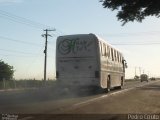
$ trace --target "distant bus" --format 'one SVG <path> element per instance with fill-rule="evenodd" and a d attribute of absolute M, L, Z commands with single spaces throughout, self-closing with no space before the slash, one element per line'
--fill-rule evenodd
<path fill-rule="evenodd" d="M 141 82 L 146 81 L 147 81 L 148 83 L 149 79 L 147 74 L 141 74 L 140 77 Z"/>
<path fill-rule="evenodd" d="M 105 89 L 109 92 L 112 87 L 117 87 L 121 88 L 123 85 L 125 77 L 125 67 L 126 63 L 122 54 L 120 51 L 113 47 L 105 41 L 94 34 L 79 34 L 75 35 L 72 35 L 60 36 L 57 38 L 56 49 L 56 74 L 57 82 L 61 84 L 64 87 L 88 87 L 97 88 L 97 87 Z"/>

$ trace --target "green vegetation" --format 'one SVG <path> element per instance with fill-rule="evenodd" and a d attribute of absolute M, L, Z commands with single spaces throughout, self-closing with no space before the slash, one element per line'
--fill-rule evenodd
<path fill-rule="evenodd" d="M 17 89 L 21 88 L 19 89 L 23 88 L 21 89 L 26 88 L 33 88 L 44 87 L 44 85 L 46 86 L 54 86 L 56 82 L 54 81 L 56 80 L 47 80 L 45 84 L 44 83 L 44 81 L 42 80 L 28 79 L 18 80 L 14 80 L 13 77 L 14 73 L 14 69 L 13 66 L 8 65 L 8 64 L 1 60 L 0 61 L 0 89 L 12 89 L 17 88 Z"/>
<path fill-rule="evenodd" d="M 37 88 L 44 87 L 44 81 L 40 80 L 35 80 L 29 79 L 31 80 L 11 80 L 7 81 L 9 80 L 4 81 L 0 81 L 0 89 L 16 89 L 14 88 L 18 89 L 33 88 Z M 47 80 L 45 85 L 46 87 L 50 87 L 51 85 L 53 88 L 56 83 L 56 81 L 54 80 Z"/>
<path fill-rule="evenodd" d="M 13 78 L 14 70 L 13 71 L 13 66 L 11 66 L 4 62 L 5 61 L 0 60 L 0 81 L 5 80 L 3 79 L 8 80 L 9 80 Z"/>
<path fill-rule="evenodd" d="M 116 10 L 118 11 L 117 15 L 118 21 L 119 19 L 122 23 L 123 21 L 123 25 L 128 22 L 131 21 L 133 22 L 134 21 L 142 22 L 143 19 L 148 16 L 153 16 L 160 17 L 160 0 L 101 0 L 99 1 L 103 3 L 104 4 L 102 4 L 104 8 L 107 8 L 112 10 L 112 11 Z"/>

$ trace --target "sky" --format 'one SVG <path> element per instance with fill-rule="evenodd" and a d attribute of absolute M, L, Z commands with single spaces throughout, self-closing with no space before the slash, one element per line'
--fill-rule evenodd
<path fill-rule="evenodd" d="M 135 74 L 139 75 L 141 69 L 141 73 L 146 73 L 152 76 L 160 76 L 159 70 L 160 66 L 160 58 L 159 54 L 160 48 L 160 19 L 153 16 L 151 17 L 147 17 L 142 23 L 136 22 L 132 22 L 128 23 L 124 26 L 122 26 L 122 22 L 118 21 L 116 17 L 116 11 L 112 11 L 108 9 L 103 8 L 102 3 L 99 2 L 99 0 L 69 0 L 71 1 L 63 0 L 0 0 L 0 59 L 1 59 L 10 65 L 14 67 L 15 71 L 14 76 L 15 79 L 43 79 L 44 63 L 44 47 L 45 39 L 41 35 L 45 33 L 43 30 L 48 28 L 51 29 L 56 29 L 56 31 L 48 32 L 53 36 L 48 38 L 47 78 L 51 79 L 55 79 L 55 53 L 56 41 L 57 37 L 61 35 L 76 34 L 84 34 L 93 33 L 99 36 L 113 45 L 117 48 L 122 51 L 129 67 L 126 70 L 126 78 L 133 78 Z"/>

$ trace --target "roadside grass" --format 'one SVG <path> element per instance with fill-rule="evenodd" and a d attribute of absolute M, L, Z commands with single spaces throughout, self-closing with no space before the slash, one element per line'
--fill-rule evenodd
<path fill-rule="evenodd" d="M 48 80 L 45 82 L 42 80 L 28 79 L 28 80 L 26 79 L 24 80 L 7 80 L 3 81 L 5 80 L 0 80 L 0 90 L 9 89 L 18 89 L 33 88 L 40 88 L 45 86 L 49 87 L 51 86 L 55 86 L 56 82 L 56 80 Z"/>

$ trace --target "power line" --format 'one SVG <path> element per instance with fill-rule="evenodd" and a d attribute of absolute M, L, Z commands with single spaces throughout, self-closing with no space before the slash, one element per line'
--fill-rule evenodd
<path fill-rule="evenodd" d="M 0 10 L 0 14 L 2 18 L 3 17 L 15 22 L 23 24 L 28 25 L 32 27 L 39 28 L 37 29 L 42 29 L 46 27 L 49 28 L 53 28 L 53 27 L 46 25 L 33 21 L 26 18 L 21 17 L 14 14 L 12 14 L 8 12 Z"/>
<path fill-rule="evenodd" d="M 3 39 L 15 42 L 25 44 L 37 46 L 43 45 L 41 44 L 30 42 L 23 41 L 11 38 L 3 36 L 0 36 L 1 39 Z M 155 45 L 160 44 L 159 42 L 153 42 L 147 43 L 143 42 L 145 43 L 110 43 L 113 45 Z M 57 37 L 56 35 L 52 34 L 50 35 Z M 48 42 L 51 43 L 53 42 Z"/>
<path fill-rule="evenodd" d="M 28 54 L 35 55 L 37 54 L 25 52 L 12 50 L 1 49 L 0 47 L 0 51 L 3 51 L 15 53 Z"/>
<path fill-rule="evenodd" d="M 57 32 L 61 35 L 62 35 L 66 34 L 60 30 L 56 28 L 56 32 Z"/>
<path fill-rule="evenodd" d="M 144 36 L 155 35 L 159 35 L 160 33 L 160 31 L 148 31 L 144 32 L 140 32 L 126 33 L 120 33 L 106 34 L 107 33 L 97 34 L 101 36 L 114 37 L 128 37 L 133 36 L 131 37 Z"/>
<path fill-rule="evenodd" d="M 116 45 L 159 45 L 160 43 L 111 43 L 109 44 Z"/>
<path fill-rule="evenodd" d="M 32 27 L 39 29 L 49 28 L 52 29 L 56 29 L 54 27 L 43 24 L 35 21 L 33 21 L 29 19 L 22 17 L 16 15 L 2 10 L 0 10 L 0 17 L 2 17 L 11 21 L 26 25 Z M 56 28 L 57 33 L 60 34 L 64 34 L 62 31 Z"/>
<path fill-rule="evenodd" d="M 0 36 L 1 39 L 5 39 L 6 40 L 15 42 L 19 43 L 32 45 L 37 46 L 43 45 L 41 44 L 40 44 L 29 42 L 19 40 L 15 39 L 2 36 Z"/>
<path fill-rule="evenodd" d="M 11 57 L 36 57 L 34 54 L 33 56 L 27 55 L 20 55 L 8 54 L 0 54 L 0 56 Z"/>
<path fill-rule="evenodd" d="M 26 25 L 32 27 L 39 29 L 49 28 L 52 29 L 56 29 L 54 27 L 43 24 L 29 19 L 22 17 L 16 15 L 2 10 L 0 10 L 0 17 L 2 17 L 11 21 Z M 62 31 L 56 28 L 57 33 L 60 34 L 64 34 Z"/>
<path fill-rule="evenodd" d="M 37 52 L 37 56 L 36 54 L 35 57 L 32 61 L 30 65 L 29 63 L 26 69 L 26 73 L 28 77 L 28 72 L 31 68 L 32 66 L 33 68 L 34 63 L 38 61 L 36 60 L 40 60 L 39 59 L 40 54 L 43 49 L 44 46 L 40 48 L 38 54 Z"/>

